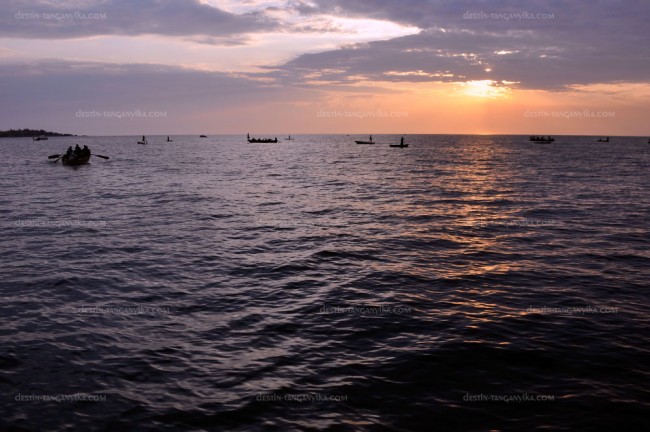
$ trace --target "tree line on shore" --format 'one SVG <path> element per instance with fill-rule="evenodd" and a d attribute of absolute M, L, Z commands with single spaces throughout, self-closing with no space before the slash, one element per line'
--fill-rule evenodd
<path fill-rule="evenodd" d="M 24 137 L 47 136 L 77 136 L 72 134 L 65 134 L 54 132 L 42 130 L 28 129 L 11 129 L 6 131 L 0 131 L 0 137 Z"/>

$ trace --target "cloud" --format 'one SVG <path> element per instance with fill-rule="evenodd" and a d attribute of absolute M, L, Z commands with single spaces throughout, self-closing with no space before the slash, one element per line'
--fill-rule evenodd
<path fill-rule="evenodd" d="M 0 82 L 4 83 L 0 90 L 0 122 L 0 128 L 46 126 L 59 130 L 62 124 L 68 130 L 78 133 L 109 131 L 115 134 L 136 133 L 149 126 L 149 130 L 160 130 L 166 127 L 179 131 L 186 130 L 193 124 L 197 130 L 209 123 L 214 129 L 227 127 L 216 114 L 244 109 L 252 106 L 261 107 L 279 100 L 291 100 L 297 96 L 289 91 L 267 83 L 238 75 L 226 73 L 202 71 L 173 66 L 146 64 L 117 64 L 52 60 L 43 60 L 35 63 L 22 63 L 0 64 Z M 88 118 L 77 116 L 77 112 L 131 112 L 138 110 L 145 112 L 166 112 L 165 118 L 126 120 L 119 121 L 109 117 Z M 207 121 L 205 116 L 215 116 Z"/>
<path fill-rule="evenodd" d="M 277 23 L 270 19 L 261 20 L 254 14 L 236 15 L 195 0 L 180 1 L 176 0 L 112 0 L 91 2 L 69 1 L 60 2 L 15 0 L 3 6 L 3 12 L 0 18 L 0 37 L 17 38 L 60 39 L 112 35 L 129 36 L 149 34 L 172 36 L 206 36 L 218 38 L 241 34 L 272 30 L 277 28 Z"/>
<path fill-rule="evenodd" d="M 350 45 L 339 49 L 302 55 L 282 66 L 278 76 L 294 80 L 327 69 L 337 68 L 337 73 L 324 73 L 323 78 L 343 85 L 361 81 L 431 81 L 435 82 L 485 80 L 518 82 L 521 88 L 540 89 L 563 89 L 575 85 L 615 82 L 647 82 L 650 77 L 650 29 L 646 23 L 650 12 L 650 2 L 630 2 L 624 5 L 604 1 L 560 3 L 553 1 L 527 1 L 454 2 L 409 0 L 399 3 L 387 0 L 362 0 L 351 2 L 332 0 L 316 0 L 316 6 L 304 9 L 304 14 L 335 13 L 340 15 L 388 20 L 422 28 L 420 34 L 361 44 Z"/>
<path fill-rule="evenodd" d="M 108 119 L 79 122 L 72 117 L 77 110 L 155 110 L 168 112 L 178 129 L 193 121 L 212 125 L 214 112 L 236 112 L 245 124 L 250 110 L 257 109 L 261 117 L 285 113 L 291 108 L 268 110 L 269 105 L 314 99 L 328 92 L 354 97 L 381 93 L 388 98 L 401 87 L 381 83 L 411 83 L 421 89 L 421 83 L 480 83 L 482 93 L 487 85 L 500 89 L 584 90 L 595 84 L 646 83 L 650 82 L 650 28 L 646 23 L 650 12 L 650 2 L 632 1 L 623 4 L 601 0 L 564 3 L 552 0 L 506 1 L 368 0 L 320 0 L 280 2 L 262 1 L 239 2 L 148 0 L 135 3 L 119 0 L 91 1 L 37 1 L 9 0 L 0 19 L 0 37 L 52 40 L 64 46 L 55 40 L 106 35 L 135 36 L 147 34 L 161 35 L 197 44 L 196 57 L 169 58 L 170 62 L 204 63 L 207 50 L 214 54 L 213 45 L 246 58 L 246 64 L 269 61 L 263 50 L 300 54 L 282 64 L 260 65 L 257 72 L 221 73 L 155 64 L 129 64 L 120 50 L 123 46 L 138 53 L 147 42 L 133 49 L 128 38 L 119 48 L 116 63 L 53 60 L 15 61 L 34 57 L 17 41 L 12 51 L 0 48 L 1 118 L 7 127 L 69 124 L 74 132 L 95 121 L 92 131 L 103 130 Z M 385 23 L 419 29 L 419 33 L 394 38 Z M 333 47 L 332 41 L 372 40 L 364 43 L 348 43 L 335 49 L 306 53 L 320 46 Z M 350 25 L 361 37 L 354 39 L 336 38 L 335 32 L 348 32 Z M 170 55 L 166 44 L 153 62 L 166 61 Z M 303 32 L 322 32 L 324 41 L 306 38 Z M 233 71 L 232 63 L 215 57 Z M 88 49 L 93 55 L 102 56 L 101 50 Z M 216 117 L 215 128 L 226 121 Z M 35 120 L 35 124 L 23 125 L 25 119 Z M 81 54 L 70 48 L 70 56 Z M 273 46 L 272 38 L 282 41 Z M 47 16 L 43 14 L 73 14 Z"/>

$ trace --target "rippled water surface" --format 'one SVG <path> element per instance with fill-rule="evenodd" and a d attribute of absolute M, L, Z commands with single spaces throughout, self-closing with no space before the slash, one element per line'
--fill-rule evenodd
<path fill-rule="evenodd" d="M 589 137 L 559 137 L 554 144 L 532 144 L 525 137 L 409 136 L 409 149 L 388 148 L 399 136 L 376 136 L 377 146 L 352 144 L 359 137 L 314 135 L 276 144 L 249 144 L 240 136 L 150 138 L 150 146 L 135 145 L 136 137 L 95 137 L 0 140 L 1 238 L 0 428 L 27 430 L 261 431 L 560 430 L 642 430 L 649 407 L 650 149 L 646 138 L 615 138 L 607 145 Z M 74 169 L 49 162 L 47 157 L 76 142 L 89 145 L 94 153 L 111 156 Z"/>

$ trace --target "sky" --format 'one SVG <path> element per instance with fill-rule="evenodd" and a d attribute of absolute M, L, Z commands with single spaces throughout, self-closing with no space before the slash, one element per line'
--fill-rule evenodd
<path fill-rule="evenodd" d="M 650 0 L 607 1 L 513 0 L 293 0 L 285 1 L 263 0 L 4 0 L 0 16 L 0 129 L 33 128 L 88 135 L 189 134 L 232 134 L 371 133 L 611 135 L 650 136 Z"/>

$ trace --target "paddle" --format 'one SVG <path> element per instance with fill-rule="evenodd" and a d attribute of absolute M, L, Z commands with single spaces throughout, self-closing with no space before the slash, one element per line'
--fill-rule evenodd
<path fill-rule="evenodd" d="M 62 155 L 55 154 L 53 155 L 48 156 L 48 159 L 60 158 L 61 156 Z"/>
<path fill-rule="evenodd" d="M 97 154 L 93 154 L 93 156 L 99 157 L 107 160 L 110 158 L 107 156 L 105 156 Z"/>
<path fill-rule="evenodd" d="M 60 158 L 61 160 L 62 156 L 60 156 L 55 160 L 51 162 L 54 163 L 55 163 L 59 161 Z"/>

